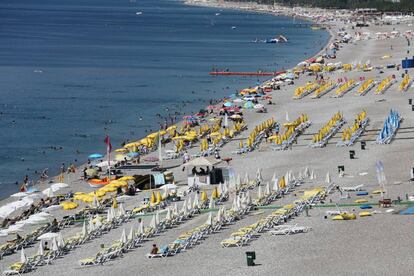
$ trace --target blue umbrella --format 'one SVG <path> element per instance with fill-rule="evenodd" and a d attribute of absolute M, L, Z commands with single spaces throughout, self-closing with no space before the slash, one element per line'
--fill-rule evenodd
<path fill-rule="evenodd" d="M 93 153 L 95 154 L 90 154 L 88 157 L 92 159 L 102 158 L 103 156 L 104 155 L 97 153 Z"/>
<path fill-rule="evenodd" d="M 233 103 L 229 102 L 224 103 L 224 106 L 227 107 L 232 107 L 233 105 Z"/>
<path fill-rule="evenodd" d="M 130 152 L 127 154 L 129 157 L 133 157 L 132 158 L 140 156 L 141 155 L 137 152 Z"/>

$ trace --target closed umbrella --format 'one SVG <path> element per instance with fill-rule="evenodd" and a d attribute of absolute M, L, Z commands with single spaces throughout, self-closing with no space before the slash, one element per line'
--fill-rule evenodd
<path fill-rule="evenodd" d="M 133 226 L 131 226 L 130 231 L 128 235 L 128 240 L 133 240 L 135 236 L 135 232 Z"/>
<path fill-rule="evenodd" d="M 168 221 L 172 220 L 171 208 L 169 206 L 167 209 L 166 220 Z"/>
<path fill-rule="evenodd" d="M 331 183 L 331 179 L 330 174 L 331 173 L 327 172 L 325 180 L 326 183 L 329 184 Z"/>
<path fill-rule="evenodd" d="M 40 241 L 38 250 L 37 254 L 41 256 L 45 255 L 44 254 L 44 250 L 42 241 L 41 243 Z"/>
<path fill-rule="evenodd" d="M 144 228 L 144 224 L 142 220 L 141 221 L 138 229 L 138 233 L 139 235 L 143 235 L 145 233 Z"/>
<path fill-rule="evenodd" d="M 126 243 L 127 241 L 126 233 L 125 229 L 123 229 L 120 240 L 121 243 Z"/>
<path fill-rule="evenodd" d="M 57 251 L 59 250 L 58 243 L 57 245 L 57 240 L 58 239 L 54 238 L 52 240 L 52 251 L 56 252 Z"/>
<path fill-rule="evenodd" d="M 150 223 L 150 227 L 154 229 L 157 229 L 156 219 L 156 215 L 154 214 L 152 218 Z"/>
<path fill-rule="evenodd" d="M 64 247 L 65 246 L 65 242 L 64 240 L 61 232 L 59 232 L 57 239 L 57 243 L 60 248 Z"/>
<path fill-rule="evenodd" d="M 159 211 L 157 211 L 155 215 L 155 222 L 157 226 L 160 224 L 160 220 Z"/>
<path fill-rule="evenodd" d="M 82 235 L 84 238 L 87 234 L 86 221 L 84 221 L 82 229 Z"/>
<path fill-rule="evenodd" d="M 270 186 L 269 182 L 267 182 L 265 190 L 265 194 L 268 195 L 272 194 L 271 193 L 270 190 Z"/>
<path fill-rule="evenodd" d="M 198 196 L 196 193 L 194 196 L 193 204 L 193 208 L 195 209 L 199 208 L 199 201 Z"/>
<path fill-rule="evenodd" d="M 21 249 L 21 253 L 20 262 L 22 263 L 26 263 L 27 259 L 24 249 L 24 248 Z"/>
<path fill-rule="evenodd" d="M 257 198 L 260 199 L 262 198 L 262 190 L 261 186 L 258 187 Z"/>
<path fill-rule="evenodd" d="M 208 218 L 206 222 L 207 225 L 213 225 L 212 214 L 212 212 L 209 212 Z"/>
<path fill-rule="evenodd" d="M 125 215 L 126 213 L 122 203 L 119 205 L 118 212 L 118 216 L 120 217 Z"/>
<path fill-rule="evenodd" d="M 215 201 L 212 196 L 210 199 L 209 206 L 209 208 L 210 210 L 214 208 L 215 208 Z"/>
<path fill-rule="evenodd" d="M 279 188 L 278 184 L 279 180 L 280 179 L 276 178 L 273 180 L 273 190 L 276 192 L 278 192 Z"/>

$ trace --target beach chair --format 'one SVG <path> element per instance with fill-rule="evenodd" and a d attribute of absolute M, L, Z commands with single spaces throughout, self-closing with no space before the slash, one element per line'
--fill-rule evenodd
<path fill-rule="evenodd" d="M 28 259 L 25 263 L 19 262 L 17 262 L 11 265 L 7 271 L 6 269 L 3 273 L 3 275 L 11 275 L 20 274 L 18 275 L 32 271 L 33 268 Z"/>
<path fill-rule="evenodd" d="M 243 245 L 243 243 L 241 239 L 226 239 L 224 240 L 220 243 L 222 247 L 228 248 L 229 247 L 242 247 Z"/>

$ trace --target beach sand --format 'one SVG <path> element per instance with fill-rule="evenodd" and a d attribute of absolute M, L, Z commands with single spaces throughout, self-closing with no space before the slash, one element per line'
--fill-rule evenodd
<path fill-rule="evenodd" d="M 153 243 L 161 247 L 173 241 L 182 233 L 204 223 L 208 217 L 206 213 L 163 233 L 123 256 L 100 266 L 80 268 L 78 261 L 83 258 L 94 256 L 100 249 L 101 244 L 108 245 L 120 238 L 123 228 L 128 232 L 131 226 L 137 227 L 137 221 L 131 221 L 101 237 L 85 244 L 49 265 L 37 268 L 30 275 L 225 275 L 410 275 L 414 268 L 411 250 L 414 245 L 411 235 L 413 223 L 411 216 L 395 215 L 377 207 L 382 213 L 352 221 L 334 221 L 324 218 L 325 212 L 336 208 L 312 208 L 309 217 L 301 215 L 288 223 L 313 227 L 310 233 L 287 236 L 272 236 L 268 233 L 263 233 L 246 247 L 238 248 L 222 248 L 219 243 L 237 229 L 255 222 L 273 210 L 253 212 L 243 219 L 209 236 L 195 247 L 173 257 L 158 259 L 146 259 Z M 283 124 L 287 111 L 291 120 L 295 119 L 302 113 L 306 113 L 313 123 L 298 140 L 291 150 L 280 152 L 271 150 L 268 144 L 263 143 L 260 149 L 244 155 L 234 154 L 240 139 L 248 137 L 248 130 L 222 148 L 221 157 L 232 157 L 231 166 L 242 176 L 247 172 L 253 178 L 258 168 L 262 169 L 265 182 L 269 181 L 274 173 L 281 176 L 291 169 L 295 174 L 307 167 L 314 169 L 317 179 L 304 183 L 303 188 L 324 185 L 325 173 L 330 172 L 333 182 L 341 186 L 354 186 L 362 183 L 367 191 L 379 189 L 374 165 L 379 159 L 383 162 L 387 179 L 387 197 L 395 199 L 399 196 L 404 199 L 406 194 L 414 194 L 413 184 L 410 180 L 410 170 L 414 165 L 412 158 L 414 131 L 414 119 L 408 99 L 413 97 L 413 89 L 403 93 L 399 91 L 397 83 L 383 95 L 374 95 L 372 91 L 365 96 L 357 96 L 355 88 L 342 98 L 330 98 L 331 92 L 320 99 L 313 100 L 308 96 L 300 100 L 292 100 L 294 89 L 310 80 L 314 81 L 314 76 L 303 76 L 292 85 L 283 86 L 281 90 L 272 92 L 275 105 L 267 106 L 268 113 L 260 114 L 253 111 L 243 112 L 249 129 L 271 117 Z M 365 109 L 370 120 L 366 131 L 360 139 L 367 141 L 367 150 L 361 150 L 358 142 L 351 148 L 335 147 L 341 133 L 336 134 L 324 148 L 313 149 L 308 147 L 312 136 L 325 124 L 334 113 L 341 111 L 348 122 L 353 122 L 355 115 Z M 386 40 L 369 40 L 343 45 L 335 59 L 344 63 L 370 60 L 374 66 L 400 62 L 406 55 L 407 48 L 404 37 Z M 391 107 L 397 109 L 404 119 L 395 139 L 390 145 L 372 144 Z M 394 73 L 400 83 L 402 70 L 385 69 L 382 75 L 375 69 L 370 72 L 334 72 L 329 75 L 332 79 L 344 77 L 357 79 L 361 76 L 381 79 Z M 168 161 L 166 165 L 171 166 L 178 185 L 185 185 L 186 174 L 180 168 L 181 159 Z M 372 33 L 396 30 L 403 32 L 411 28 L 406 24 L 385 26 L 372 26 L 361 29 Z M 20 254 L 13 254 L 0 261 L 1 271 L 20 259 Z M 77 175 L 68 180 L 72 190 L 88 190 Z M 246 267 L 245 251 L 256 251 L 256 267 Z M 136 206 L 148 193 L 144 192 L 125 203 L 126 210 Z M 353 203 L 356 197 L 344 201 L 337 192 L 327 198 L 334 203 Z M 82 223 L 62 230 L 64 238 L 80 231 Z M 293 193 L 273 204 L 278 205 L 293 202 L 295 198 Z M 345 166 L 345 176 L 339 179 L 337 169 L 340 164 Z M 28 257 L 38 251 L 36 245 L 26 250 Z M 356 159 L 349 159 L 349 149 L 356 150 Z M 60 218 L 68 214 L 59 210 L 52 213 Z M 337 23 L 331 30 L 334 37 L 341 24 Z M 356 207 L 343 207 L 342 210 L 360 212 Z M 373 196 L 369 202 L 377 202 L 380 196 Z M 389 60 L 380 59 L 387 54 L 393 55 Z M 144 221 L 147 226 L 151 217 L 144 217 Z M 188 153 L 194 153 L 198 150 L 197 146 Z M 225 7 L 234 7 L 238 4 L 229 4 Z M 0 238 L 1 244 L 8 238 Z"/>

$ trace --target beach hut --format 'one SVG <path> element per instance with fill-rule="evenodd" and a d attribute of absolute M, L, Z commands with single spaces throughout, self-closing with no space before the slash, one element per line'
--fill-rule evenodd
<path fill-rule="evenodd" d="M 203 184 L 208 185 L 213 184 L 217 184 L 221 182 L 224 182 L 222 174 L 221 169 L 215 168 L 215 166 L 222 162 L 219 160 L 203 157 L 198 157 L 183 165 L 187 171 L 188 181 L 188 185 L 191 186 Z M 221 172 L 221 177 L 219 176 Z"/>

